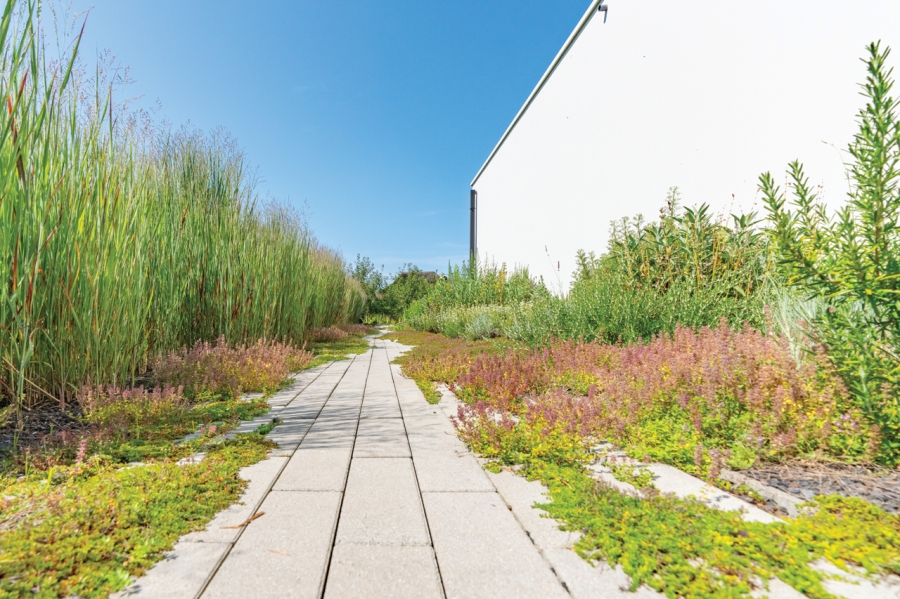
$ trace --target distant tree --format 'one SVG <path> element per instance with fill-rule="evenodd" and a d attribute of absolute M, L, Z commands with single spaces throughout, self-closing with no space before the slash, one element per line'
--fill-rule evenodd
<path fill-rule="evenodd" d="M 354 264 L 350 266 L 349 274 L 362 284 L 370 301 L 383 292 L 387 284 L 383 265 L 378 269 L 370 258 L 357 254 L 356 260 Z"/>

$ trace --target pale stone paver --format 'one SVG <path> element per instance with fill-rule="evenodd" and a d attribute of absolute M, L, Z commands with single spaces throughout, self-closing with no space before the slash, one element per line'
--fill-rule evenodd
<path fill-rule="evenodd" d="M 375 598 L 441 599 L 443 594 L 432 548 L 428 546 L 397 546 L 342 544 L 335 547 L 332 555 L 328 586 L 325 595 L 326 599 Z"/>
<path fill-rule="evenodd" d="M 273 490 L 339 491 L 343 491 L 350 463 L 352 448 L 348 446 L 331 448 L 301 448 L 295 453 L 294 457 L 282 473 L 275 485 Z"/>
<path fill-rule="evenodd" d="M 430 541 L 412 462 L 409 458 L 382 458 L 356 459 L 352 461 L 335 543 L 342 544 L 348 543 L 390 545 L 429 545 Z"/>
<path fill-rule="evenodd" d="M 204 599 L 245 599 L 253 597 L 281 597 L 314 598 L 320 596 L 326 568 L 330 557 L 333 534 L 341 501 L 341 492 L 306 492 L 272 491 L 259 509 L 264 515 L 247 525 L 240 538 L 213 578 L 203 595 Z"/>
<path fill-rule="evenodd" d="M 423 493 L 423 499 L 447 598 L 488 599 L 500 597 L 546 599 L 568 597 L 567 592 L 507 507 L 497 492 L 454 492 L 450 493 Z"/>
<path fill-rule="evenodd" d="M 208 542 L 203 543 L 178 541 L 174 548 L 162 561 L 157 563 L 147 574 L 125 590 L 110 596 L 115 599 L 129 597 L 179 599 L 193 599 L 201 592 L 217 566 L 230 548 L 231 544 Z"/>
<path fill-rule="evenodd" d="M 530 481 L 509 471 L 496 474 L 486 473 L 513 514 L 564 583 L 572 596 L 578 599 L 602 598 L 641 599 L 658 599 L 665 596 L 644 585 L 633 593 L 628 590 L 630 583 L 629 577 L 619 568 L 611 568 L 605 564 L 592 565 L 576 554 L 572 548 L 580 537 L 580 533 L 561 531 L 554 520 L 543 517 L 545 511 L 534 509 L 533 505 L 547 502 L 547 490 L 540 482 Z"/>
<path fill-rule="evenodd" d="M 410 450 L 404 426 L 402 419 L 369 419 L 360 421 L 354 452 L 354 458 L 377 457 L 383 458 L 394 457 L 410 457 Z"/>

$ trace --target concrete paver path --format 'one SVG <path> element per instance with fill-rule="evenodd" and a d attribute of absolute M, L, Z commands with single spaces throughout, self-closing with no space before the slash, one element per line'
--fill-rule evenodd
<path fill-rule="evenodd" d="M 206 530 L 181 538 L 173 553 L 120 596 L 220 599 L 283 597 L 338 599 L 348 597 L 473 598 L 552 598 L 626 595 L 627 578 L 614 570 L 593 568 L 569 549 L 576 536 L 561 531 L 531 506 L 542 499 L 541 486 L 509 474 L 489 475 L 457 436 L 448 415 L 456 412 L 455 399 L 448 395 L 438 406 L 428 404 L 413 381 L 402 376 L 398 366 L 389 363 L 405 348 L 391 341 L 376 339 L 367 353 L 301 374 L 293 386 L 277 394 L 270 402 L 284 422 L 270 434 L 280 445 L 268 459 L 241 472 L 251 482 L 240 503 L 219 514 Z"/>

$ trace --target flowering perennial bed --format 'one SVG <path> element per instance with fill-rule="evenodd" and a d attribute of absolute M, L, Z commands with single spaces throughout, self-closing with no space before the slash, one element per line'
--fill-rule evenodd
<path fill-rule="evenodd" d="M 553 502 L 543 507 L 566 528 L 584 533 L 575 549 L 584 557 L 621 565 L 632 580 L 633 589 L 644 583 L 672 597 L 745 597 L 774 576 L 811 597 L 828 597 L 822 572 L 810 565 L 823 558 L 842 568 L 857 567 L 872 575 L 900 574 L 900 518 L 862 500 L 838 496 L 816 496 L 799 518 L 776 524 L 747 523 L 738 514 L 713 510 L 700 503 L 650 492 L 647 499 L 625 496 L 589 477 L 583 464 L 592 459 L 591 445 L 609 440 L 639 459 L 668 463 L 713 480 L 724 465 L 736 468 L 797 458 L 870 463 L 878 448 L 879 430 L 865 424 L 839 379 L 821 356 L 798 365 L 784 342 L 751 329 L 733 330 L 724 325 L 716 329 L 680 329 L 646 343 L 626 346 L 576 342 L 555 342 L 537 351 L 495 341 L 475 343 L 406 331 L 391 334 L 402 342 L 421 345 L 400 359 L 405 373 L 422 383 L 441 380 L 453 387 L 463 402 L 456 420 L 460 435 L 478 453 L 495 460 L 493 467 L 518 464 L 525 475 L 548 484 Z"/>

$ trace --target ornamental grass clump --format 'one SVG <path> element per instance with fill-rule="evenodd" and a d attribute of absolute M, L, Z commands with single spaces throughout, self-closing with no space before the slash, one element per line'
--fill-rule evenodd
<path fill-rule="evenodd" d="M 245 392 L 264 392 L 276 389 L 287 379 L 290 374 L 306 367 L 313 359 L 312 352 L 295 348 L 289 344 L 261 339 L 252 344 L 230 345 L 221 337 L 214 343 L 198 342 L 190 348 L 184 348 L 159 357 L 152 365 L 152 377 L 158 384 L 179 385 L 192 400 L 205 395 L 236 397 Z"/>
<path fill-rule="evenodd" d="M 638 458 L 666 462 L 704 475 L 726 463 L 733 467 L 748 467 L 757 460 L 817 455 L 838 459 L 869 461 L 877 449 L 878 430 L 868 425 L 829 363 L 821 354 L 798 364 L 785 341 L 748 328 L 733 330 L 724 322 L 716 329 L 678 327 L 672 335 L 660 335 L 644 345 L 617 346 L 578 342 L 557 342 L 543 350 L 511 350 L 501 356 L 477 356 L 468 371 L 455 380 L 466 403 L 460 410 L 461 435 L 484 448 L 486 436 L 492 438 L 538 428 L 549 437 L 565 432 L 586 442 L 612 440 Z"/>

